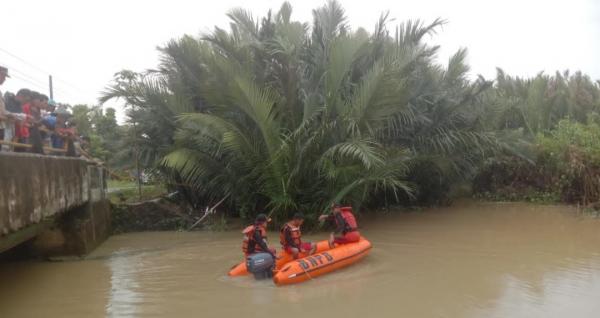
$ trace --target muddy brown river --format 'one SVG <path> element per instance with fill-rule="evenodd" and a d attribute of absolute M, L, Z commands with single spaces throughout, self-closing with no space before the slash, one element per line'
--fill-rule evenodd
<path fill-rule="evenodd" d="M 0 264 L 0 317 L 305 317 L 587 317 L 600 317 L 600 220 L 577 213 L 574 208 L 562 206 L 544 206 L 523 204 L 461 203 L 448 208 L 430 209 L 422 212 L 382 215 L 361 224 L 363 234 L 374 244 L 371 254 L 362 261 L 342 270 L 298 285 L 277 287 L 268 281 L 255 281 L 252 277 L 232 278 L 225 276 L 229 267 L 240 260 L 241 235 L 238 231 L 222 232 L 185 232 L 138 233 L 113 236 L 85 260 L 62 262 L 16 262 Z M 324 238 L 326 233 L 308 236 L 313 239 Z M 276 241 L 275 233 L 270 233 L 271 243 Z"/>

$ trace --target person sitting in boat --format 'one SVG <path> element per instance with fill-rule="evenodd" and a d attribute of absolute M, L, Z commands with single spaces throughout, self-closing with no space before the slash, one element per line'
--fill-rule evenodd
<path fill-rule="evenodd" d="M 330 234 L 329 242 L 330 246 L 337 244 L 345 244 L 357 242 L 360 240 L 360 233 L 358 232 L 358 228 L 356 220 L 352 212 L 352 207 L 347 206 L 343 207 L 338 204 L 333 204 L 332 207 L 333 213 L 328 215 L 324 214 L 319 217 L 319 221 L 330 221 L 335 222 L 336 227 L 336 231 Z M 341 236 L 335 236 L 335 233 L 341 233 Z"/>
<path fill-rule="evenodd" d="M 275 259 L 277 259 L 276 254 L 276 250 L 273 248 L 269 248 L 267 244 L 267 232 L 266 228 L 268 223 L 271 220 L 264 214 L 258 214 L 255 220 L 254 224 L 247 227 L 243 230 L 244 237 L 242 247 L 243 252 L 246 257 L 253 254 L 263 252 L 269 253 Z"/>
<path fill-rule="evenodd" d="M 305 252 L 309 254 L 309 255 L 314 253 L 316 249 L 316 244 L 309 242 L 302 242 L 301 237 L 301 232 L 300 228 L 304 220 L 304 215 L 301 212 L 295 213 L 292 220 L 284 224 L 280 231 L 280 242 L 284 250 L 288 253 L 293 255 L 294 259 L 297 259 L 300 252 Z"/>

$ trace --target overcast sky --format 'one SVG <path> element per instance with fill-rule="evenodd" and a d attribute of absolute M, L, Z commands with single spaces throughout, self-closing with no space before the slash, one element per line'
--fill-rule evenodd
<path fill-rule="evenodd" d="M 0 65 L 9 66 L 11 77 L 0 89 L 4 92 L 26 87 L 47 93 L 48 73 L 54 76 L 55 101 L 73 104 L 81 103 L 96 104 L 100 92 L 110 81 L 114 73 L 122 69 L 140 71 L 157 66 L 156 48 L 170 39 L 186 34 L 198 35 L 211 29 L 214 25 L 227 26 L 226 10 L 235 7 L 249 8 L 255 15 L 264 16 L 269 8 L 277 10 L 283 1 L 259 0 L 246 1 L 238 0 L 198 1 L 180 0 L 159 1 L 149 0 L 91 0 L 81 1 L 59 0 L 2 0 L 0 24 Z M 437 17 L 445 18 L 449 23 L 430 42 L 442 45 L 439 60 L 443 63 L 460 47 L 468 48 L 472 75 L 481 74 L 487 78 L 494 78 L 496 66 L 514 75 L 531 76 L 541 71 L 550 72 L 567 69 L 582 71 L 600 80 L 600 1 L 592 0 L 527 0 L 486 1 L 482 0 L 425 0 L 413 1 L 391 0 L 369 0 L 365 1 L 341 1 L 353 28 L 362 26 L 371 31 L 381 12 L 389 10 L 394 23 L 408 19 L 420 19 L 431 21 Z M 294 20 L 311 21 L 311 9 L 325 4 L 325 0 L 291 0 Z"/>

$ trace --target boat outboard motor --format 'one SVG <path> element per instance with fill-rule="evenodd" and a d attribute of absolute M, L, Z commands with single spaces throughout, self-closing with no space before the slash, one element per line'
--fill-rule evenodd
<path fill-rule="evenodd" d="M 271 278 L 275 263 L 273 257 L 268 253 L 256 253 L 248 256 L 246 260 L 246 264 L 248 272 L 252 273 L 256 279 L 264 279 Z"/>

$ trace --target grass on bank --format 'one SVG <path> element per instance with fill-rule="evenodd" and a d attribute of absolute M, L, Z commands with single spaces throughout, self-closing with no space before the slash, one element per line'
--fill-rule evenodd
<path fill-rule="evenodd" d="M 141 200 L 140 199 L 138 191 L 138 186 L 136 181 L 126 180 L 108 180 L 107 185 L 107 192 L 110 202 L 114 204 L 119 204 L 130 203 L 151 199 L 166 194 L 167 190 L 163 184 L 142 184 L 142 193 Z"/>

